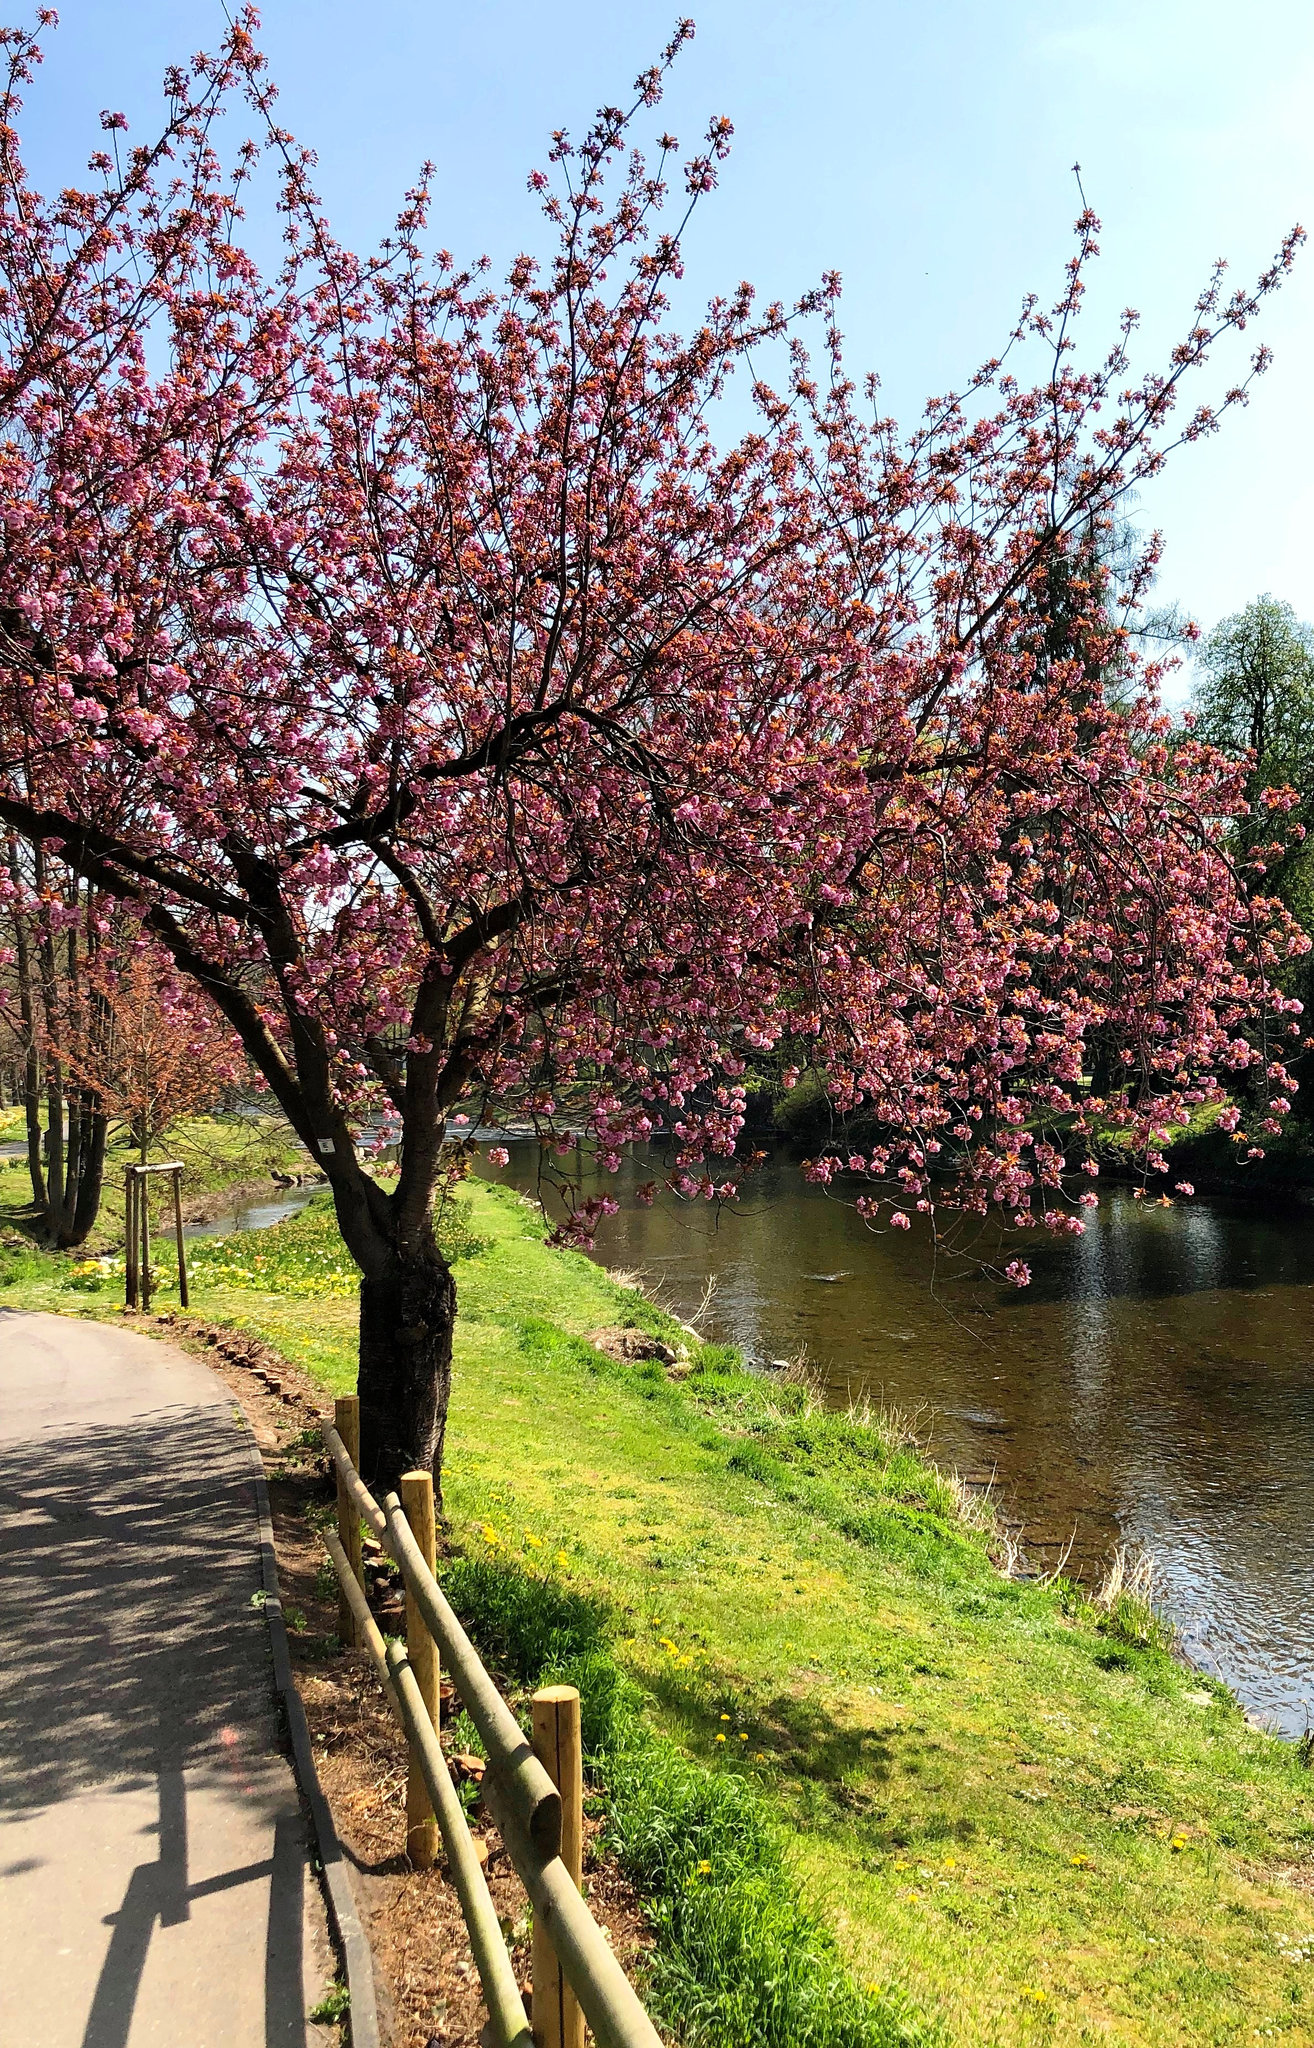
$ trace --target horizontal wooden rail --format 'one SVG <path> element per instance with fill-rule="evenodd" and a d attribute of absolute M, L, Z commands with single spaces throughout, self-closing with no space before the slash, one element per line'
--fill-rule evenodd
<path fill-rule="evenodd" d="M 355 1509 L 371 1528 L 378 1540 L 386 1539 L 387 1525 L 383 1512 L 361 1481 L 347 1449 L 335 1426 L 327 1423 L 323 1430 L 325 1441 Z"/>
<path fill-rule="evenodd" d="M 424 1707 L 413 1671 L 400 1644 L 385 1644 L 342 1545 L 332 1531 L 325 1531 L 325 1541 L 341 1586 L 352 1609 L 359 1643 L 365 1648 L 423 1772 L 467 1928 L 497 2048 L 532 2048 L 532 2033 L 499 1922 L 438 1737 Z"/>
<path fill-rule="evenodd" d="M 601 2048 L 662 2048 L 662 2042 L 562 1859 L 562 1797 L 483 1665 L 427 1565 L 397 1493 L 388 1494 L 381 1509 L 360 1478 L 336 1427 L 325 1425 L 324 1437 L 351 1508 L 370 1526 L 399 1567 L 408 1592 L 446 1662 L 461 1702 L 479 1731 L 489 1756 L 481 1790 L 542 1928 Z M 470 1841 L 438 1738 L 404 1647 L 383 1641 L 343 1543 L 326 1531 L 326 1540 L 360 1641 L 371 1656 L 420 1763 L 450 1859 L 449 1821 L 457 1844 Z M 491 1991 L 476 1942 L 476 1919 L 465 1913 L 495 2028 L 513 2023 L 495 1954 L 488 1950 Z M 496 2034 L 499 2046 L 526 2038 L 522 2016 L 520 2034 Z M 476 1917 L 482 1910 L 478 1890 L 471 1892 Z M 499 1997 L 502 2020 L 494 2012 L 493 1997 Z"/>
<path fill-rule="evenodd" d="M 387 1644 L 370 1609 L 364 1590 L 356 1579 L 345 1551 L 334 1531 L 326 1529 L 322 1533 L 341 1589 L 352 1612 L 359 1643 L 368 1653 L 384 1688 L 395 1716 L 401 1721 L 402 1711 L 387 1661 Z"/>
<path fill-rule="evenodd" d="M 662 2048 L 661 2040 L 560 1856 L 547 1856 L 528 1838 L 500 1785 L 485 1778 L 483 1792 L 514 1866 L 558 1956 L 563 1971 L 596 2038 L 606 2048 Z"/>
<path fill-rule="evenodd" d="M 324 1437 L 354 1507 L 392 1554 L 449 1670 L 464 1707 L 479 1731 L 488 1753 L 489 1769 L 506 1783 L 525 1831 L 538 1847 L 555 1855 L 561 1840 L 561 1802 L 559 1793 L 488 1674 L 423 1559 L 397 1495 L 388 1495 L 385 1510 L 379 1508 L 354 1469 L 338 1431 L 329 1425 Z"/>
<path fill-rule="evenodd" d="M 489 1773 L 505 1786 L 525 1832 L 541 1851 L 552 1856 L 559 1852 L 561 1840 L 561 1796 L 493 1682 L 422 1557 L 396 1493 L 385 1497 L 388 1546 L 402 1572 L 403 1578 L 437 1644 L 464 1707 L 478 1729 L 488 1752 Z"/>

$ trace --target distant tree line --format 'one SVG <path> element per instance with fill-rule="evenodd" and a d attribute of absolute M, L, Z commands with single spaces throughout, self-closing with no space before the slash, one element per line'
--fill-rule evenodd
<path fill-rule="evenodd" d="M 1189 717 L 1194 735 L 1233 758 L 1250 757 L 1246 786 L 1249 814 L 1232 822 L 1234 852 L 1254 890 L 1277 896 L 1314 942 L 1314 627 L 1298 619 L 1292 606 L 1266 593 L 1218 623 L 1199 646 Z M 1284 992 L 1304 1002 L 1306 1034 L 1314 997 L 1314 951 L 1287 962 L 1281 976 Z M 1301 1085 L 1293 1104 L 1295 1119 L 1304 1124 L 1314 1123 L 1314 1062 L 1306 1051 L 1292 1068 Z M 1277 788 L 1291 791 L 1296 801 L 1285 811 L 1273 811 L 1265 801 L 1265 792 Z"/>

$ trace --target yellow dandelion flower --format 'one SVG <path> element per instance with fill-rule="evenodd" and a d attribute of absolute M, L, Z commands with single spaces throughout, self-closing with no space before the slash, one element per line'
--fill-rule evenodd
<path fill-rule="evenodd" d="M 705 1875 L 710 1873 L 712 1866 L 709 1860 L 704 1859 L 699 1862 L 697 1866 L 697 1872 L 701 1875 Z"/>
<path fill-rule="evenodd" d="M 500 1538 L 492 1525 L 487 1523 L 482 1526 L 480 1533 L 485 1543 L 491 1546 L 499 1545 Z"/>
<path fill-rule="evenodd" d="M 719 1743 L 723 1743 L 727 1740 L 723 1733 L 718 1733 L 714 1739 Z"/>
<path fill-rule="evenodd" d="M 527 1530 L 524 1533 L 524 1539 L 527 1544 L 534 1548 L 542 1548 L 542 1539 L 536 1535 Z"/>
<path fill-rule="evenodd" d="M 731 1718 L 729 1714 L 724 1713 L 720 1715 L 721 1722 L 729 1722 Z"/>

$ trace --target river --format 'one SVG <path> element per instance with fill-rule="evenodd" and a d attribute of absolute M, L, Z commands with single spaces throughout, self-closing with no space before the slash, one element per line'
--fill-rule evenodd
<path fill-rule="evenodd" d="M 980 1278 L 979 1269 L 933 1257 L 928 1235 L 869 1232 L 842 1196 L 807 1184 L 790 1158 L 779 1154 L 747 1182 L 738 1205 L 722 1214 L 660 1198 L 649 1210 L 628 1197 L 655 1162 L 630 1160 L 596 1185 L 620 1196 L 620 1212 L 602 1223 L 595 1254 L 607 1267 L 629 1269 L 680 1315 L 691 1314 L 710 1279 L 717 1283 L 705 1334 L 737 1343 L 752 1364 L 805 1354 L 837 1404 L 864 1397 L 919 1414 L 929 1456 L 974 1477 L 994 1475 L 1004 1516 L 1022 1525 L 1029 1557 L 1042 1569 L 1071 1548 L 1068 1569 L 1094 1579 L 1118 1541 L 1149 1552 L 1158 1566 L 1159 1600 L 1192 1660 L 1231 1683 L 1251 1712 L 1287 1734 L 1300 1734 L 1314 1718 L 1314 1210 L 1273 1213 L 1195 1199 L 1165 1209 L 1136 1202 L 1127 1189 L 1105 1188 L 1080 1240 L 1027 1240 L 1033 1283 L 1024 1292 Z M 512 1141 L 510 1166 L 489 1176 L 533 1187 L 538 1147 Z"/>

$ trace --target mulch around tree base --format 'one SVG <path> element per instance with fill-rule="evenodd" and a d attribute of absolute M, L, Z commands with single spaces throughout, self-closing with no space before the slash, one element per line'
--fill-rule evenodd
<path fill-rule="evenodd" d="M 124 1318 L 140 1327 L 159 1329 L 203 1355 L 234 1392 L 250 1424 L 265 1465 L 292 1662 L 312 1737 L 317 1769 L 353 1874 L 357 1902 L 374 1954 L 382 2026 L 390 2048 L 478 2048 L 486 2013 L 456 1893 L 446 1876 L 443 1856 L 431 1871 L 416 1871 L 406 1855 L 407 1748 L 367 1660 L 338 1643 L 336 1586 L 318 1530 L 334 1518 L 335 1492 L 317 1430 L 328 1409 L 323 1392 L 306 1374 L 258 1341 L 178 1313 Z M 638 1900 L 614 1864 L 594 1852 L 600 1822 L 585 1819 L 585 1888 L 589 1904 L 623 1966 L 632 1973 L 652 1944 Z M 475 1808 L 471 1830 L 488 1844 L 487 1879 L 522 1987 L 528 1992 L 530 1976 L 529 1904 L 490 1820 Z"/>

